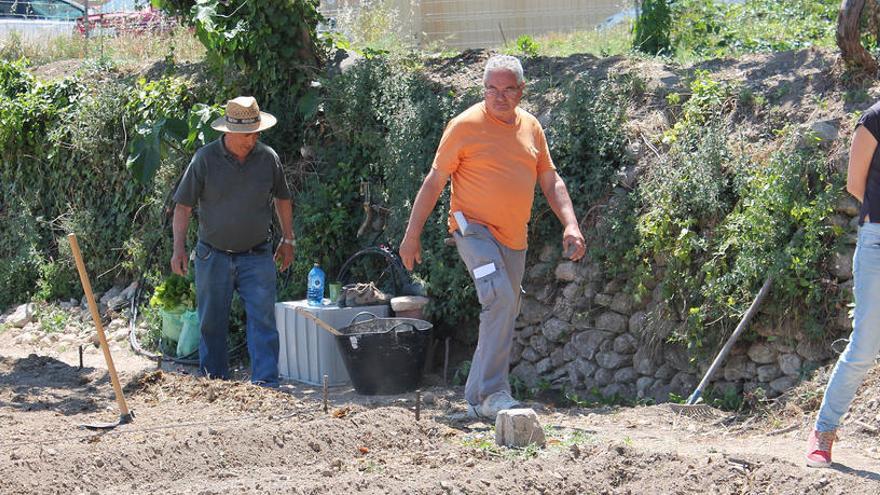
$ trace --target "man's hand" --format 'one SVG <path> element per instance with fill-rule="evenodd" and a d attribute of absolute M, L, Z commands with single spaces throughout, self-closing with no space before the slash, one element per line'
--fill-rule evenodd
<path fill-rule="evenodd" d="M 281 242 L 277 248 L 274 257 L 276 264 L 279 264 L 279 269 L 282 273 L 287 270 L 291 264 L 294 258 L 294 248 L 292 245 Z"/>
<path fill-rule="evenodd" d="M 577 224 L 571 224 L 565 228 L 563 235 L 563 251 L 564 255 L 568 255 L 570 260 L 577 261 L 581 259 L 585 254 L 586 249 L 585 240 Z"/>
<path fill-rule="evenodd" d="M 408 271 L 412 271 L 416 263 L 422 264 L 420 238 L 413 236 L 404 236 L 399 252 L 404 265 Z"/>
<path fill-rule="evenodd" d="M 172 257 L 170 263 L 172 272 L 179 275 L 184 276 L 187 274 L 188 266 L 188 259 L 186 253 L 184 249 L 174 249 Z"/>

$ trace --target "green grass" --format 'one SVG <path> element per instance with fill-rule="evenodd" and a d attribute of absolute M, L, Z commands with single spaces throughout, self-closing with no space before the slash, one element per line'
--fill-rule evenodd
<path fill-rule="evenodd" d="M 49 304 L 44 305 L 39 305 L 35 315 L 37 321 L 40 327 L 44 332 L 51 333 L 63 333 L 69 321 L 70 317 L 68 312 L 56 306 Z"/>
<path fill-rule="evenodd" d="M 531 42 L 525 46 L 534 47 L 532 55 L 552 57 L 564 57 L 574 54 L 586 53 L 602 57 L 624 54 L 629 52 L 631 48 L 632 37 L 629 26 L 625 23 L 606 30 L 598 30 L 594 29 L 564 33 L 550 33 L 545 35 L 529 38 Z M 523 53 L 523 42 L 512 41 L 499 49 L 504 53 L 515 55 L 531 55 Z M 521 36 L 521 40 L 526 38 Z"/>
<path fill-rule="evenodd" d="M 463 446 L 482 451 L 491 456 L 509 461 L 530 459 L 539 456 L 543 450 L 550 451 L 561 451 L 569 449 L 573 445 L 582 445 L 594 442 L 594 437 L 582 430 L 551 425 L 544 425 L 543 429 L 546 441 L 546 445 L 543 449 L 535 443 L 519 448 L 511 448 L 495 445 L 495 431 L 494 427 L 484 431 L 479 431 L 467 434 L 461 442 Z"/>
<path fill-rule="evenodd" d="M 748 0 L 742 4 L 722 4 L 704 0 L 681 0 L 675 4 L 673 15 L 672 38 L 674 53 L 668 58 L 680 63 L 691 63 L 718 57 L 738 56 L 746 53 L 786 51 L 814 47 L 834 48 L 837 10 L 840 2 L 836 0 Z M 607 30 L 592 29 L 565 33 L 553 33 L 531 37 L 525 36 L 511 41 L 498 49 L 504 53 L 526 57 L 537 56 L 564 57 L 574 54 L 587 53 L 602 57 L 631 53 L 633 37 L 629 23 L 624 23 Z"/>

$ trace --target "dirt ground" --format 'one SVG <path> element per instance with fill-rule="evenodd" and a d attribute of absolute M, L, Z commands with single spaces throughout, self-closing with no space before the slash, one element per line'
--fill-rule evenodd
<path fill-rule="evenodd" d="M 494 446 L 492 425 L 465 418 L 460 388 L 426 386 L 420 420 L 415 420 L 415 395 L 360 397 L 347 387 L 331 389 L 329 411 L 323 412 L 321 390 L 290 382 L 277 391 L 238 382 L 207 381 L 178 370 L 156 371 L 156 364 L 122 349 L 114 353 L 130 407 L 136 414 L 134 422 L 102 434 L 80 428 L 81 423 L 114 420 L 118 415 L 102 354 L 91 345 L 86 349 L 83 368 L 79 370 L 77 350 L 61 352 L 13 344 L 11 332 L 0 333 L 0 420 L 4 426 L 0 446 L 0 494 L 85 494 L 396 493 L 621 494 L 640 493 L 785 494 L 793 493 L 864 494 L 880 492 L 880 458 L 876 433 L 859 428 L 844 429 L 832 470 L 810 470 L 802 464 L 803 441 L 809 430 L 809 414 L 793 414 L 791 405 L 769 422 L 726 418 L 724 412 L 705 420 L 678 416 L 663 405 L 631 408 L 555 409 L 550 404 L 532 403 L 549 438 L 546 448 L 507 449 Z M 877 395 L 880 373 L 875 372 L 853 408 L 862 412 Z"/>
<path fill-rule="evenodd" d="M 168 366 L 157 372 L 155 364 L 114 343 L 114 355 L 135 421 L 103 434 L 81 429 L 81 423 L 113 420 L 119 415 L 101 353 L 88 345 L 81 370 L 75 346 L 53 348 L 15 341 L 15 330 L 0 330 L 0 494 L 249 494 L 253 493 L 566 494 L 880 494 L 880 369 L 874 369 L 845 420 L 832 469 L 812 471 L 802 465 L 804 444 L 823 384 L 821 374 L 766 408 L 763 414 L 734 416 L 719 412 L 713 419 L 679 417 L 664 405 L 631 408 L 557 409 L 548 403 L 532 402 L 549 437 L 546 448 L 508 449 L 495 447 L 493 425 L 466 419 L 460 388 L 439 386 L 440 378 L 429 375 L 420 420 L 415 418 L 415 394 L 363 398 L 348 388 L 331 389 L 329 412 L 323 411 L 320 389 L 288 382 L 279 390 L 267 390 L 239 382 L 205 381 Z M 720 79 L 737 82 L 766 97 L 767 105 L 739 113 L 739 130 L 755 141 L 773 140 L 772 130 L 786 124 L 828 119 L 839 121 L 843 134 L 855 114 L 880 96 L 880 84 L 855 85 L 840 76 L 835 54 L 815 49 L 704 62 L 692 67 L 669 67 L 660 61 L 584 56 L 526 61 L 526 74 L 534 84 L 525 106 L 541 117 L 543 104 L 560 96 L 560 74 L 600 78 L 612 73 L 634 73 L 645 80 L 645 99 L 628 110 L 634 141 L 654 141 L 669 123 L 664 97 L 669 91 L 687 91 L 686 78 L 696 69 L 707 69 Z M 467 52 L 460 57 L 427 63 L 434 77 L 461 90 L 479 85 L 485 52 Z M 47 75 L 71 69 L 60 63 L 45 70 Z"/>

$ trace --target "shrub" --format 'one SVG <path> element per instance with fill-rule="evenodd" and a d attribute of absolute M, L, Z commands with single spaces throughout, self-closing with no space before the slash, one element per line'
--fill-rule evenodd
<path fill-rule="evenodd" d="M 671 52 L 670 32 L 672 24 L 672 15 L 669 0 L 642 0 L 640 10 L 633 26 L 634 33 L 633 48 L 648 54 L 657 55 Z"/>

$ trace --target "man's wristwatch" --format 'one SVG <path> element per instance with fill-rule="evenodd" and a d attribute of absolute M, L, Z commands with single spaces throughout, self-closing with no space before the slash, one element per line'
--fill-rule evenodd
<path fill-rule="evenodd" d="M 294 247 L 296 246 L 296 242 L 294 238 L 282 238 L 282 239 L 281 243 L 290 245 Z"/>

